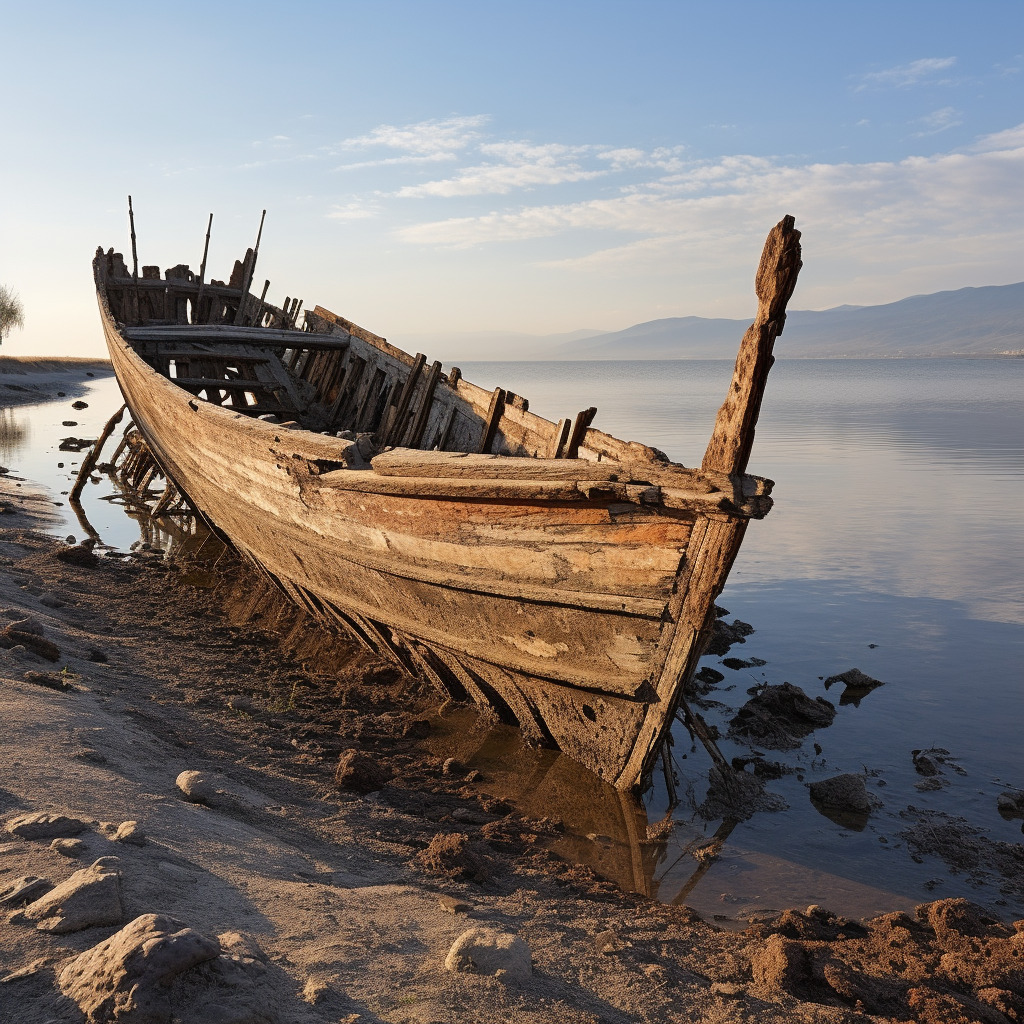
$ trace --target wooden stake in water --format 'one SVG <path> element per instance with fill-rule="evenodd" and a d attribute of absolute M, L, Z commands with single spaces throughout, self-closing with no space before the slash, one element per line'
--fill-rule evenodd
<path fill-rule="evenodd" d="M 193 309 L 192 324 L 200 323 L 199 319 L 201 306 L 205 285 L 205 274 L 207 263 L 208 250 L 211 234 L 213 214 L 210 212 L 204 247 L 204 251 L 199 274 L 199 285 L 198 294 Z"/>

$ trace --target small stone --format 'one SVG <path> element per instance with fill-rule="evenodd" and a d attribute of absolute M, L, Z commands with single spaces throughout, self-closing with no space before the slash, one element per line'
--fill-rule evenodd
<path fill-rule="evenodd" d="M 136 1021 L 140 1024 L 163 1024 L 171 1019 L 167 988 L 176 977 L 198 964 L 217 958 L 221 950 L 217 940 L 204 936 L 171 917 L 150 913 L 138 917 L 107 939 L 78 956 L 60 972 L 58 982 L 61 992 L 75 1002 L 90 1021 Z"/>
<path fill-rule="evenodd" d="M 81 840 L 72 838 L 55 838 L 50 845 L 51 850 L 65 857 L 72 858 L 76 858 L 82 854 L 86 849 L 85 845 Z"/>
<path fill-rule="evenodd" d="M 64 934 L 95 926 L 119 924 L 123 919 L 120 886 L 120 874 L 116 867 L 117 858 L 101 858 L 88 867 L 78 871 L 65 881 L 12 917 L 12 921 L 35 921 L 39 930 L 57 934 Z"/>
<path fill-rule="evenodd" d="M 113 841 L 136 846 L 143 846 L 147 842 L 143 831 L 137 821 L 129 820 L 120 824 L 114 832 L 112 836 Z"/>
<path fill-rule="evenodd" d="M 78 400 L 72 403 L 72 408 L 79 410 L 83 409 L 88 408 L 88 403 Z"/>
<path fill-rule="evenodd" d="M 500 977 L 504 981 L 511 981 L 521 985 L 529 983 L 532 973 L 531 950 L 521 938 L 489 928 L 477 927 L 463 932 L 453 944 L 445 960 L 446 969 L 457 972 L 470 972 Z"/>
<path fill-rule="evenodd" d="M 71 837 L 79 834 L 89 827 L 87 822 L 60 814 L 44 812 L 33 812 L 10 819 L 6 824 L 6 831 L 24 838 L 33 840 Z"/>
<path fill-rule="evenodd" d="M 441 893 L 437 898 L 442 909 L 447 912 L 454 915 L 467 913 L 473 909 L 472 905 Z"/>
<path fill-rule="evenodd" d="M 187 770 L 180 773 L 176 779 L 176 786 L 190 802 L 211 805 L 216 802 L 218 791 L 216 787 L 201 771 Z"/>
<path fill-rule="evenodd" d="M 15 907 L 35 900 L 52 888 L 52 883 L 40 877 L 31 875 L 20 877 L 0 891 L 0 907 Z"/>
<path fill-rule="evenodd" d="M 449 757 L 442 763 L 442 773 L 445 775 L 455 775 L 464 771 L 464 766 L 459 763 L 455 757 Z"/>
<path fill-rule="evenodd" d="M 621 944 L 617 935 L 611 928 L 598 933 L 594 939 L 594 949 L 600 954 L 610 954 L 615 952 L 619 949 Z"/>
<path fill-rule="evenodd" d="M 863 774 L 849 773 L 809 784 L 811 799 L 825 807 L 857 814 L 868 814 L 871 810 L 871 804 Z"/>

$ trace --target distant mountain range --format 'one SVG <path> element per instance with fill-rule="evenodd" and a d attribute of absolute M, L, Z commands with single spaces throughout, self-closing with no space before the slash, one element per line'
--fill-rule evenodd
<path fill-rule="evenodd" d="M 776 344 L 776 354 L 787 357 L 901 357 L 1024 354 L 1024 282 L 1010 285 L 969 288 L 917 296 L 878 306 L 842 306 L 822 311 L 790 311 L 782 338 Z M 616 332 L 562 342 L 550 356 L 561 359 L 617 359 L 714 358 L 731 357 L 749 321 L 684 317 L 656 320 Z"/>
<path fill-rule="evenodd" d="M 840 306 L 821 311 L 794 310 L 789 313 L 784 333 L 776 344 L 776 355 L 789 358 L 835 358 L 1024 355 L 1024 282 L 1001 286 L 973 287 L 910 297 L 893 303 L 871 306 Z M 733 358 L 749 320 L 691 317 L 658 319 L 615 332 L 592 330 L 543 337 L 498 332 L 470 336 L 437 338 L 427 350 L 451 358 L 455 347 L 461 359 L 626 359 Z"/>

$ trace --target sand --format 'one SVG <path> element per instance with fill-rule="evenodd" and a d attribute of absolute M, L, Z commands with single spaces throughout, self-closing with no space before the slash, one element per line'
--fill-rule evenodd
<path fill-rule="evenodd" d="M 724 932 L 686 908 L 647 902 L 553 856 L 546 845 L 558 822 L 525 816 L 467 786 L 458 767 L 431 753 L 421 739 L 439 713 L 436 695 L 394 669 L 342 644 L 330 649 L 337 671 L 328 679 L 307 626 L 286 612 L 275 612 L 283 649 L 245 609 L 152 553 L 99 560 L 44 535 L 50 504 L 25 482 L 0 475 L 0 894 L 25 877 L 75 891 L 46 902 L 45 894 L 0 909 L 0 1021 L 37 1022 L 94 1020 L 210 1022 L 529 1022 L 1024 1021 L 1024 923 L 997 922 L 962 900 L 946 900 L 864 922 L 845 921 L 820 908 L 792 911 L 739 932 Z M 37 811 L 65 817 L 37 826 L 51 834 L 32 839 L 5 830 Z M 163 936 L 145 948 L 165 951 L 164 973 L 142 970 L 137 936 Z M 41 930 L 45 921 L 71 921 L 76 930 Z M 116 912 L 116 923 L 88 923 Z"/>

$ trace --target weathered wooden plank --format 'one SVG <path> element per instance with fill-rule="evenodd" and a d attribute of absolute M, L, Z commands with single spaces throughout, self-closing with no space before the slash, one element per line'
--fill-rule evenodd
<path fill-rule="evenodd" d="M 743 473 L 747 466 L 768 374 L 774 361 L 772 351 L 775 339 L 783 333 L 787 304 L 793 292 L 802 265 L 800 239 L 793 217 L 787 216 L 774 227 L 767 238 L 755 279 L 755 288 L 759 303 L 756 319 L 742 340 L 728 394 L 718 414 L 714 430 L 702 463 L 703 468 L 730 474 Z"/>
<path fill-rule="evenodd" d="M 439 361 L 435 361 L 431 366 L 423 386 L 423 395 L 409 429 L 404 439 L 405 446 L 415 448 L 419 447 L 429 419 L 434 400 L 435 392 L 440 378 L 442 365 Z"/>
<path fill-rule="evenodd" d="M 486 453 L 490 451 L 497 431 L 499 422 L 504 412 L 506 394 L 505 390 L 499 387 L 492 392 L 488 410 L 484 422 L 484 426 L 478 449 L 479 453 Z"/>

